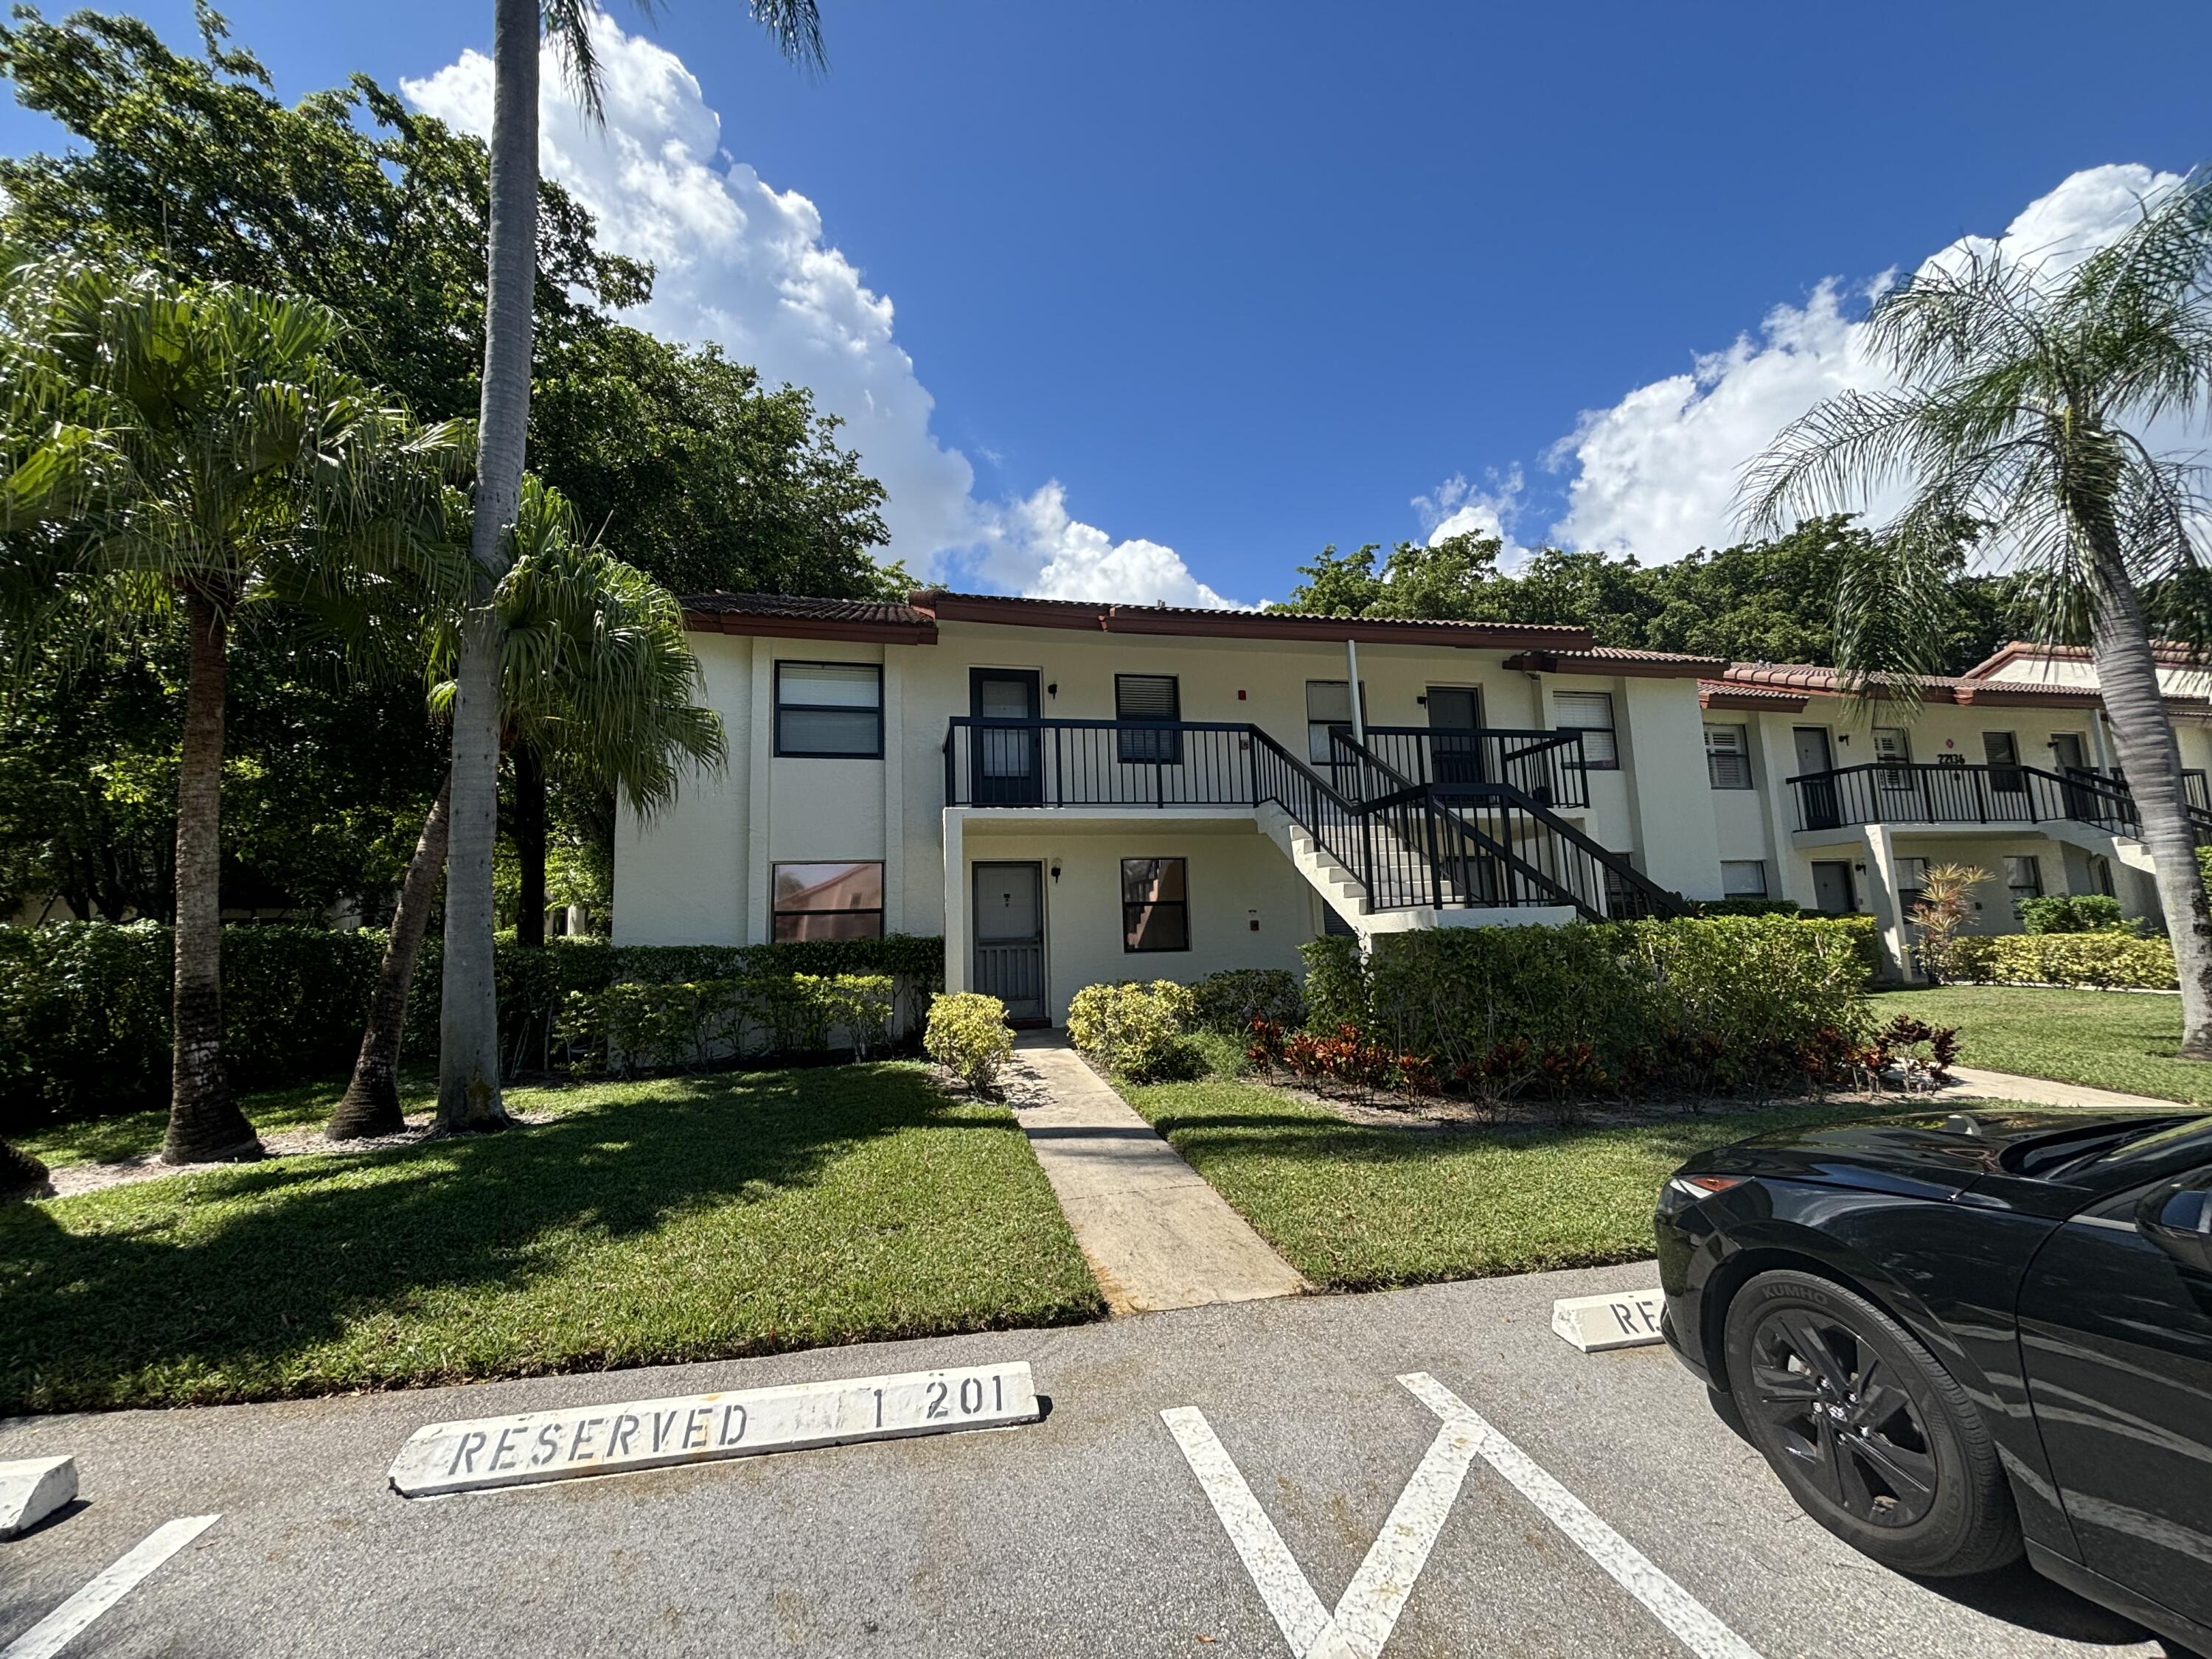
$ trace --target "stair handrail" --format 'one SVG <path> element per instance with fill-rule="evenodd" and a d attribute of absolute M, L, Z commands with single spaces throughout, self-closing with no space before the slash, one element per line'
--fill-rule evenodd
<path fill-rule="evenodd" d="M 1567 884 L 1538 867 L 1469 821 L 1448 799 L 1440 798 L 1435 784 L 1413 785 L 1347 733 L 1333 732 L 1331 745 L 1352 750 L 1354 759 L 1400 786 L 1399 793 L 1387 799 L 1394 803 L 1409 791 L 1427 794 L 1431 811 L 1458 832 L 1582 913 L 1588 921 L 1607 921 L 1606 911 L 1590 904 Z M 1663 915 L 1686 915 L 1686 906 L 1620 857 L 1512 783 L 1486 781 L 1481 784 L 1456 786 L 1458 796 L 1502 800 L 1540 823 L 1604 869 L 1623 878 L 1650 908 Z"/>

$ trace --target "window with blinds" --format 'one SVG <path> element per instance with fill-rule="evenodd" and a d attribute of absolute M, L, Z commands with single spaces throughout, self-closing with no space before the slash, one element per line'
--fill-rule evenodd
<path fill-rule="evenodd" d="M 1176 723 L 1181 720 L 1178 678 L 1171 675 L 1116 674 L 1115 679 L 1116 721 Z M 1179 764 L 1182 760 L 1182 732 L 1176 730 L 1125 729 L 1117 732 L 1118 758 L 1124 763 Z"/>
<path fill-rule="evenodd" d="M 1748 790 L 1753 787 L 1746 726 L 1740 725 L 1707 725 L 1704 728 L 1711 787 L 1719 790 Z"/>
<path fill-rule="evenodd" d="M 1765 898 L 1768 893 L 1765 862 L 1762 860 L 1723 860 L 1721 866 L 1723 896 L 1730 898 Z"/>
<path fill-rule="evenodd" d="M 1583 764 L 1586 769 L 1618 769 L 1618 759 L 1612 694 L 1597 692 L 1563 691 L 1553 693 L 1554 725 L 1559 729 L 1580 731 L 1583 734 Z"/>
<path fill-rule="evenodd" d="M 783 757 L 877 758 L 883 754 L 882 668 L 877 664 L 780 661 L 775 665 L 775 754 Z"/>

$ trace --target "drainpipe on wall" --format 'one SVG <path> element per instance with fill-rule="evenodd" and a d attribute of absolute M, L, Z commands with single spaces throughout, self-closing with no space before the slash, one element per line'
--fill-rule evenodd
<path fill-rule="evenodd" d="M 1346 644 L 1352 723 L 1355 741 L 1364 746 L 1365 739 L 1358 663 L 1356 640 L 1347 638 Z"/>

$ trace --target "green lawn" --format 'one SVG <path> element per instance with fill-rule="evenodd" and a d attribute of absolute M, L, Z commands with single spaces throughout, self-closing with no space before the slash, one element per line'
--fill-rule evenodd
<path fill-rule="evenodd" d="M 1123 1087 L 1131 1103 L 1282 1255 L 1318 1286 L 1346 1291 L 1638 1260 L 1653 1253 L 1653 1201 L 1667 1175 L 1695 1152 L 1769 1129 L 1881 1114 L 1879 1106 L 1802 1106 L 1674 1119 L 1626 1127 L 1449 1132 L 1351 1124 L 1322 1107 L 1249 1083 L 1213 1082 Z"/>
<path fill-rule="evenodd" d="M 497 1136 L 438 1141 L 398 1151 L 294 1158 L 155 1181 L 0 1210 L 0 1412 L 237 1401 L 725 1357 L 826 1344 L 1076 1321 L 1103 1314 L 1097 1287 L 1010 1111 L 945 1097 L 919 1066 L 893 1063 L 515 1092 L 521 1109 L 566 1109 L 554 1121 Z"/>
<path fill-rule="evenodd" d="M 2212 1101 L 2212 1064 L 2176 1058 L 2180 1032 L 2179 999 L 2162 995 L 2007 987 L 1948 986 L 1934 989 L 1883 993 L 1873 1000 L 1876 1017 L 1885 1021 L 1900 1012 L 1960 1029 L 1963 1065 L 2121 1091 L 2190 1102 Z"/>

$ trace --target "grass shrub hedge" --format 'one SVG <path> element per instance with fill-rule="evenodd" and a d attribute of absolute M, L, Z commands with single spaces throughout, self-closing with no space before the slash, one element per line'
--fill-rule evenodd
<path fill-rule="evenodd" d="M 1954 945 L 1953 977 L 1967 981 L 2103 988 L 2174 990 L 2179 985 L 2171 941 L 2161 936 L 2144 938 L 2116 928 L 2081 933 L 2048 933 L 1987 936 L 1961 935 Z"/>
<path fill-rule="evenodd" d="M 1378 936 L 1368 957 L 1331 939 L 1309 945 L 1308 1000 L 1316 1029 L 1347 1023 L 1389 1050 L 1430 1057 L 1439 1077 L 1480 1077 L 1509 1091 L 1567 1067 L 1577 1079 L 1631 1091 L 1655 1085 L 1719 1088 L 1832 1071 L 1863 1041 L 1871 1027 L 1861 933 L 1847 921 L 1778 916 L 1718 916 L 1626 923 L 1422 930 Z"/>
<path fill-rule="evenodd" d="M 0 925 L 0 1138 L 60 1118 L 127 1113 L 161 1104 L 168 1091 L 172 933 L 157 923 L 70 922 L 33 928 Z M 235 1087 L 257 1090 L 344 1073 L 355 1058 L 386 939 L 378 930 L 343 933 L 301 924 L 251 923 L 225 928 L 222 951 L 226 1062 Z M 596 941 L 557 939 L 538 950 L 501 944 L 495 957 L 504 1051 L 511 1057 L 536 1047 L 572 994 L 595 994 L 619 982 L 677 983 L 766 975 L 884 974 L 894 977 L 900 1016 L 909 1020 L 942 976 L 942 939 L 896 934 L 885 939 L 804 941 L 750 946 L 616 946 Z M 438 1022 L 441 942 L 424 940 L 407 1013 L 413 1052 L 427 1053 Z"/>

